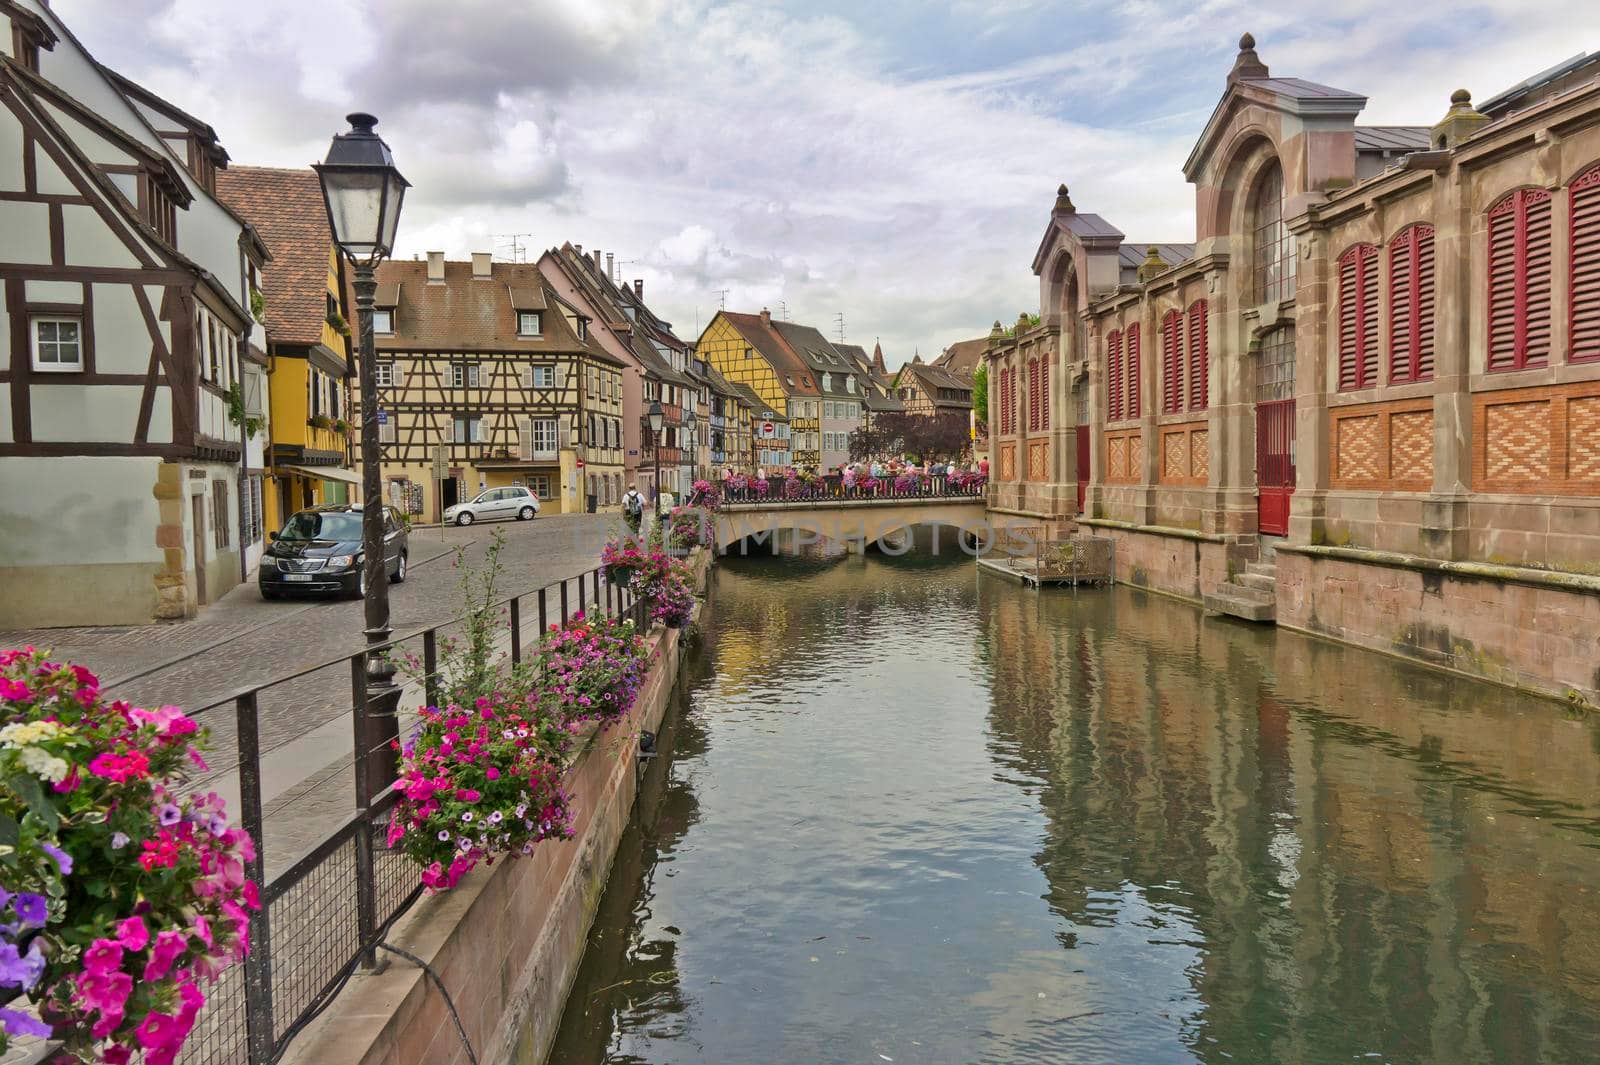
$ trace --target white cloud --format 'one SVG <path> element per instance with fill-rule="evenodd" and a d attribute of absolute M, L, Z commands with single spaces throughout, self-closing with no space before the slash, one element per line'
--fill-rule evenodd
<path fill-rule="evenodd" d="M 645 278 L 648 298 L 688 336 L 719 306 L 779 309 L 830 333 L 835 312 L 844 311 L 851 340 L 881 336 L 891 361 L 984 331 L 1037 301 L 1028 267 L 1059 181 L 1069 182 L 1079 209 L 1103 214 L 1133 239 L 1190 240 L 1193 199 L 1178 170 L 1223 86 L 1239 32 L 1252 30 L 1271 69 L 1368 93 L 1367 122 L 1431 123 L 1443 113 L 1450 89 L 1466 84 L 1481 98 L 1569 55 L 1587 4 L 1566 0 L 1531 9 L 1519 1 L 1353 0 L 1332 11 L 1319 0 L 1147 0 L 1115 6 L 1030 0 L 959 4 L 935 18 L 920 4 L 881 4 L 845 20 L 801 0 L 589 0 L 575 4 L 416 0 L 270 0 L 221 8 L 207 0 L 56 0 L 56 7 L 99 57 L 214 123 L 238 162 L 300 166 L 320 156 L 346 110 L 373 110 L 413 187 L 402 226 L 403 252 L 505 249 L 511 233 L 535 250 L 569 240 L 616 253 L 623 276 Z"/>

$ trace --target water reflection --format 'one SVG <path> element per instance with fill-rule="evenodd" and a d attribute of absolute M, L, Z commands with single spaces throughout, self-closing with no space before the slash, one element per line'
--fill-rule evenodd
<path fill-rule="evenodd" d="M 974 575 L 969 562 L 907 559 L 776 560 L 728 565 L 718 575 L 715 629 L 681 720 L 660 798 L 624 844 L 553 1062 L 1039 1062 L 1592 1062 L 1600 1039 L 1600 728 L 1564 718 L 1559 707 L 1291 634 L 1202 619 L 1193 608 L 1129 590 L 1039 596 Z"/>

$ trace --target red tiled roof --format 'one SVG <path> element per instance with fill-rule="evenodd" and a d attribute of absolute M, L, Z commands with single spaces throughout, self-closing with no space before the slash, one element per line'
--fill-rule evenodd
<path fill-rule="evenodd" d="M 320 343 L 327 314 L 326 296 L 332 240 L 318 177 L 312 170 L 234 166 L 216 173 L 217 197 L 254 227 L 273 257 L 263 274 L 266 327 L 270 342 L 310 345 Z"/>
<path fill-rule="evenodd" d="M 821 395 L 813 376 L 813 372 L 782 338 L 769 320 L 764 320 L 761 315 L 724 311 L 719 311 L 771 365 L 787 393 L 793 395 Z"/>
<path fill-rule="evenodd" d="M 959 375 L 971 376 L 981 361 L 988 344 L 988 336 L 956 342 L 945 349 L 933 365 Z"/>

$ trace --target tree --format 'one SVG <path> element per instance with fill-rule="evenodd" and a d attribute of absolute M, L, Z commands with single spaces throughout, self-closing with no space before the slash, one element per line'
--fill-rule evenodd
<path fill-rule="evenodd" d="M 961 411 L 945 411 L 930 415 L 914 414 L 903 412 L 884 412 L 873 416 L 869 425 L 851 432 L 849 439 L 849 454 L 853 461 L 894 458 L 911 455 L 924 462 L 957 458 L 967 450 L 969 443 L 969 424 L 967 415 Z"/>
<path fill-rule="evenodd" d="M 979 365 L 974 372 L 972 382 L 972 398 L 973 408 L 978 422 L 986 425 L 988 420 L 987 381 L 987 365 Z"/>

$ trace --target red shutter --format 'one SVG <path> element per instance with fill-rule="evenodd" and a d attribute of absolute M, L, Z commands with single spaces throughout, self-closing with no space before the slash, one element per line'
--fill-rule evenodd
<path fill-rule="evenodd" d="M 1181 345 L 1182 335 L 1182 317 L 1178 311 L 1172 310 L 1163 317 L 1162 334 L 1162 414 L 1178 413 L 1183 409 L 1184 395 Z"/>
<path fill-rule="evenodd" d="M 1120 421 L 1123 416 L 1122 366 L 1121 333 L 1113 330 L 1107 337 L 1107 420 L 1111 422 Z"/>
<path fill-rule="evenodd" d="M 1434 227 L 1422 224 L 1413 227 L 1415 251 L 1414 283 L 1413 294 L 1416 311 L 1413 327 L 1413 380 L 1423 381 L 1432 379 L 1434 372 L 1435 290 L 1435 254 Z"/>
<path fill-rule="evenodd" d="M 1140 418 L 1141 410 L 1140 326 L 1137 322 L 1127 327 L 1126 333 L 1127 355 L 1125 370 L 1125 378 L 1127 402 L 1127 418 Z"/>
<path fill-rule="evenodd" d="M 1036 358 L 1028 363 L 1028 383 L 1029 393 L 1028 428 L 1030 432 L 1037 432 L 1039 428 L 1039 385 L 1038 362 Z"/>
<path fill-rule="evenodd" d="M 1339 257 L 1339 390 L 1352 390 L 1370 387 L 1376 383 L 1378 336 L 1378 309 L 1375 289 L 1377 249 L 1371 244 L 1357 244 Z"/>
<path fill-rule="evenodd" d="M 1050 406 L 1049 359 L 1046 357 L 1040 361 L 1040 428 L 1047 431 L 1050 427 Z"/>
<path fill-rule="evenodd" d="M 1188 317 L 1189 406 L 1190 411 L 1202 411 L 1208 409 L 1209 395 L 1208 383 L 1209 371 L 1208 348 L 1208 302 L 1202 299 L 1190 306 Z"/>
<path fill-rule="evenodd" d="M 1568 361 L 1586 361 L 1600 359 L 1600 165 L 1596 165 L 1576 179 L 1569 189 L 1570 225 L 1569 328 Z"/>
<path fill-rule="evenodd" d="M 1551 195 L 1544 189 L 1522 189 L 1509 195 L 1489 211 L 1489 336 L 1488 369 L 1497 370 L 1544 366 L 1548 363 L 1551 335 Z"/>

